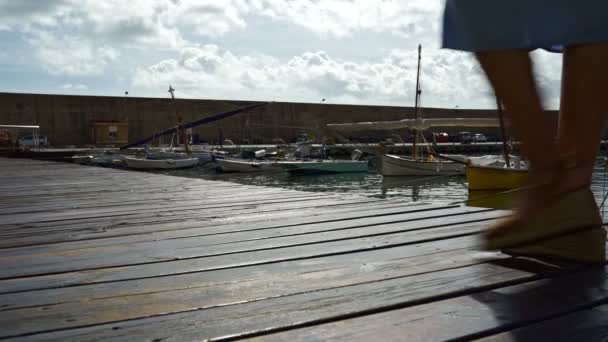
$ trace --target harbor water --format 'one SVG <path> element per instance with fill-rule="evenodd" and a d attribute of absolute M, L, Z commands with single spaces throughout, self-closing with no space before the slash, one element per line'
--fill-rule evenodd
<path fill-rule="evenodd" d="M 177 176 L 199 178 L 210 180 L 226 181 L 242 184 L 276 187 L 304 191 L 354 194 L 374 198 L 392 198 L 401 199 L 408 202 L 420 202 L 438 204 L 460 203 L 474 206 L 493 207 L 508 209 L 514 201 L 515 196 L 496 193 L 469 193 L 465 176 L 395 177 L 384 177 L 377 172 L 332 174 L 300 176 L 291 176 L 285 172 L 261 173 L 231 173 L 225 174 L 217 173 L 210 168 L 189 169 L 164 171 L 159 173 Z M 606 161 L 598 159 L 593 177 L 592 188 L 599 206 L 608 192 L 608 176 L 604 166 Z M 608 221 L 608 210 L 602 207 L 604 215 Z"/>

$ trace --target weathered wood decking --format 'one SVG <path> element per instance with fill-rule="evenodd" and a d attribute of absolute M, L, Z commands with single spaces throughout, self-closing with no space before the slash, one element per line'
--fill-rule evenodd
<path fill-rule="evenodd" d="M 257 339 L 286 341 L 329 340 L 425 341 L 480 338 L 488 340 L 608 340 L 608 285 L 605 268 L 543 263 L 499 255 L 482 259 L 475 251 L 476 233 L 506 212 L 487 209 L 452 206 L 414 205 L 403 202 L 332 194 L 310 193 L 40 161 L 0 159 L 0 340 L 57 341 L 168 341 Z"/>

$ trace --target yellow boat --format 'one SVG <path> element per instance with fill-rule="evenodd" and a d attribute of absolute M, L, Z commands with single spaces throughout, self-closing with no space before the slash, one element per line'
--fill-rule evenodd
<path fill-rule="evenodd" d="M 520 169 L 491 166 L 468 165 L 465 171 L 468 182 L 468 188 L 470 191 L 485 190 L 508 190 L 518 188 L 526 185 L 528 178 L 528 173 L 527 169 Z"/>

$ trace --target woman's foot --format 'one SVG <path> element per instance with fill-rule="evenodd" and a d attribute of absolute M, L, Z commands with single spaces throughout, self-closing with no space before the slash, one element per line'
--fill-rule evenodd
<path fill-rule="evenodd" d="M 584 263 L 606 263 L 606 230 L 602 227 L 603 221 L 593 195 L 589 189 L 590 185 L 589 173 L 592 167 L 588 165 L 584 167 L 564 167 L 559 173 L 558 181 L 545 191 L 555 196 L 545 202 L 545 208 L 535 210 L 546 210 L 546 219 L 538 221 L 536 225 L 529 224 L 527 229 L 531 229 L 546 233 L 545 238 L 531 243 L 503 249 L 503 253 L 515 256 L 526 256 L 552 258 Z M 513 221 L 512 224 L 524 224 L 534 221 L 534 216 L 519 216 L 519 223 Z M 559 236 L 551 237 L 551 235 L 561 230 L 555 227 L 562 226 L 569 229 L 563 231 Z M 570 203 L 563 207 L 559 205 L 560 199 Z M 529 210 L 526 215 L 533 215 L 533 210 Z M 570 214 L 558 212 L 566 209 Z M 496 238 L 489 234 L 489 239 Z M 543 198 L 536 197 L 537 202 Z M 503 232 L 508 235 L 508 230 Z M 551 209 L 553 205 L 556 209 Z"/>
<path fill-rule="evenodd" d="M 497 250 L 518 247 L 538 242 L 543 240 L 557 238 L 571 233 L 593 229 L 601 227 L 602 221 L 594 198 L 589 188 L 585 187 L 565 193 L 561 193 L 557 195 L 547 196 L 537 192 L 534 196 L 527 196 L 527 200 L 535 200 L 534 205 L 528 206 L 525 211 L 520 211 L 515 216 L 492 227 L 482 235 L 482 247 L 487 250 Z"/>
<path fill-rule="evenodd" d="M 503 253 L 514 256 L 534 257 L 547 258 L 593 264 L 601 264 L 606 263 L 606 230 L 602 227 L 586 231 L 572 234 L 557 238 L 549 239 L 532 244 L 519 247 L 501 250 Z"/>
<path fill-rule="evenodd" d="M 513 216 L 495 225 L 484 232 L 484 238 L 489 239 L 509 233 L 510 230 L 525 224 L 534 218 L 539 213 L 547 209 L 557 198 L 555 190 L 559 185 L 559 170 L 556 166 L 555 168 L 548 168 L 543 173 L 530 171 L 529 184 L 523 189 L 515 206 Z"/>

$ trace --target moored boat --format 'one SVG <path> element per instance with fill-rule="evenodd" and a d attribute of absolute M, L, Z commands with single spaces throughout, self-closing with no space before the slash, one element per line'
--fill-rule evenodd
<path fill-rule="evenodd" d="M 143 158 L 127 157 L 123 159 L 125 160 L 128 168 L 144 170 L 161 169 L 175 169 L 188 168 L 193 167 L 199 164 L 199 158 L 166 159 L 151 159 Z"/>
<path fill-rule="evenodd" d="M 524 186 L 528 180 L 528 170 L 525 168 L 509 168 L 500 166 L 480 165 L 468 165 L 466 168 L 466 174 L 468 182 L 468 187 L 470 191 L 485 190 L 506 190 L 518 188 Z"/>
<path fill-rule="evenodd" d="M 99 166 L 104 167 L 123 168 L 126 166 L 125 159 L 126 155 L 110 152 L 106 152 L 102 153 L 98 153 L 83 155 L 76 155 L 72 157 L 72 161 L 77 164 Z"/>
<path fill-rule="evenodd" d="M 263 172 L 278 171 L 282 171 L 282 169 L 276 162 L 270 161 L 263 161 L 242 159 L 230 158 L 226 158 L 222 159 L 216 159 L 216 163 L 217 163 L 222 172 L 228 173 L 241 172 L 245 173 L 254 172 Z"/>
<path fill-rule="evenodd" d="M 465 173 L 465 167 L 464 163 L 458 163 L 450 161 L 445 161 L 440 159 L 428 160 L 415 159 L 386 154 L 382 156 L 381 170 L 382 176 L 423 176 L 446 175 L 461 175 Z"/>

